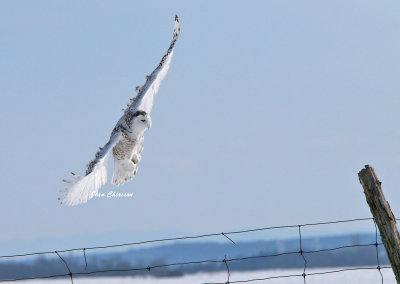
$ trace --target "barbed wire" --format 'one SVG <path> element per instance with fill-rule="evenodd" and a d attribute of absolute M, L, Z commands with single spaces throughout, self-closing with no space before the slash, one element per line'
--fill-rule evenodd
<path fill-rule="evenodd" d="M 379 258 L 378 241 L 378 230 L 377 225 L 375 220 L 374 219 L 375 231 L 375 240 L 376 254 L 377 264 L 377 268 L 380 274 L 381 280 L 381 284 L 383 284 L 384 283 L 383 278 L 383 276 L 381 270 Z"/>
<path fill-rule="evenodd" d="M 244 283 L 269 280 L 284 278 L 304 277 L 304 274 L 293 274 L 291 275 L 272 276 L 263 278 L 258 278 L 243 280 L 239 280 L 228 282 L 231 283 Z M 346 268 L 334 270 L 319 272 L 309 273 L 305 274 L 305 276 L 309 276 L 322 275 L 336 273 L 349 271 L 364 270 L 374 270 L 378 268 L 374 267 L 358 267 L 356 268 Z M 227 284 L 227 282 L 208 282 L 206 283 L 201 283 L 204 284 Z M 388 269 L 392 267 L 390 266 L 384 266 L 380 268 L 383 269 Z"/>
<path fill-rule="evenodd" d="M 304 255 L 304 253 L 302 249 L 302 240 L 301 229 L 301 225 L 298 225 L 299 239 L 299 253 L 301 256 L 304 262 L 304 266 L 303 275 L 304 284 L 306 284 L 306 275 L 307 261 Z"/>
<path fill-rule="evenodd" d="M 151 240 L 136 242 L 102 246 L 76 248 L 63 250 L 58 250 L 59 253 L 78 251 L 104 249 L 121 247 L 128 246 L 142 245 L 146 244 L 155 243 L 184 240 L 205 238 L 218 236 L 222 236 L 227 237 L 227 235 L 241 234 L 246 233 L 261 231 L 278 229 L 291 228 L 296 228 L 299 226 L 305 227 L 308 226 L 327 225 L 332 224 L 344 223 L 373 220 L 373 218 L 356 218 L 358 219 L 353 219 L 332 221 L 315 223 L 311 223 L 298 225 L 291 225 L 275 226 L 242 230 L 240 231 L 236 231 L 217 233 L 205 234 L 201 235 L 189 236 Z M 21 254 L 7 255 L 0 256 L 0 258 L 9 258 L 29 256 L 49 254 L 54 254 L 54 251 L 45 251 L 43 252 L 37 252 Z"/>
<path fill-rule="evenodd" d="M 82 276 L 95 274 L 115 272 L 150 271 L 156 269 L 180 266 L 206 264 L 221 264 L 225 266 L 227 271 L 227 281 L 223 283 L 211 282 L 202 284 L 219 284 L 240 283 L 260 281 L 280 278 L 297 277 L 303 277 L 304 283 L 306 283 L 306 276 L 327 274 L 345 271 L 369 269 L 378 269 L 383 284 L 383 276 L 380 269 L 390 268 L 390 266 L 380 266 L 379 257 L 378 247 L 383 244 L 378 242 L 378 230 L 375 222 L 375 242 L 367 244 L 354 244 L 316 250 L 303 250 L 302 237 L 302 227 L 364 221 L 373 220 L 373 218 L 361 218 L 354 219 L 324 222 L 295 225 L 291 225 L 257 228 L 221 233 L 206 234 L 194 236 L 190 236 L 170 238 L 130 243 L 114 245 L 71 249 L 54 251 L 40 252 L 0 256 L 1 259 L 31 256 L 35 255 L 56 254 L 63 263 L 68 271 L 68 273 L 42 276 L 16 278 L 12 279 L 2 279 L 0 282 L 7 282 L 37 279 L 43 279 L 65 277 L 69 277 L 73 284 L 73 276 Z M 61 257 L 60 253 L 79 251 L 83 252 L 85 267 L 85 271 L 87 267 L 86 250 L 106 249 L 111 248 L 163 242 L 221 236 L 236 244 L 229 236 L 230 235 L 275 229 L 283 229 L 286 228 L 298 228 L 299 250 L 272 254 L 249 256 L 237 258 L 229 258 L 225 255 L 224 259 L 201 260 L 154 265 L 145 267 L 134 267 L 123 269 L 111 269 L 80 272 L 72 272 L 66 260 Z M 230 277 L 231 271 L 228 263 L 249 260 L 277 257 L 287 255 L 298 254 L 301 256 L 304 263 L 302 274 L 298 274 L 277 276 L 253 279 L 230 281 Z M 327 252 L 351 248 L 373 247 L 373 245 L 376 249 L 377 267 L 371 267 L 347 268 L 327 271 L 307 273 L 306 269 L 308 263 L 305 255 L 314 253 Z"/>

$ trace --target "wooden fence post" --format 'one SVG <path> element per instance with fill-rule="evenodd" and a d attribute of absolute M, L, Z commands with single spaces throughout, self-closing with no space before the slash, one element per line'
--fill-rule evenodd
<path fill-rule="evenodd" d="M 376 223 L 379 229 L 382 241 L 384 245 L 394 273 L 396 277 L 397 283 L 400 283 L 400 236 L 396 224 L 396 220 L 392 212 L 388 203 L 385 198 L 381 187 L 381 183 L 378 179 L 373 168 L 368 165 L 358 173 L 360 182 L 363 187 L 367 202 Z"/>

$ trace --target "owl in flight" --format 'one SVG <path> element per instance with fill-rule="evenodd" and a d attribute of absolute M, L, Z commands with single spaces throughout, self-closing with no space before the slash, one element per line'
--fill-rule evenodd
<path fill-rule="evenodd" d="M 174 46 L 180 33 L 180 24 L 176 14 L 172 41 L 166 53 L 157 67 L 150 75 L 146 76 L 146 81 L 143 86 L 136 87 L 137 94 L 136 97 L 131 99 L 123 114 L 112 131 L 109 141 L 95 154 L 95 158 L 87 165 L 85 176 L 81 177 L 71 172 L 73 180 L 62 180 L 70 187 L 61 191 L 60 199 L 62 204 L 73 206 L 86 202 L 97 194 L 99 189 L 107 182 L 107 164 L 108 158 L 111 153 L 114 159 L 114 170 L 112 179 L 112 183 L 118 186 L 130 180 L 136 175 L 139 163 L 141 159 L 141 153 L 143 149 L 144 133 L 147 129 L 151 127 L 151 119 L 150 114 L 153 104 L 154 97 L 158 90 L 161 83 L 168 71 L 173 54 Z"/>

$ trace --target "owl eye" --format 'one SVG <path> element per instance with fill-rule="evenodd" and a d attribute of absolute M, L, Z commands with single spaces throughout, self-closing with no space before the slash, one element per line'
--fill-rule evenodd
<path fill-rule="evenodd" d="M 146 122 L 146 120 L 141 120 L 142 122 Z"/>

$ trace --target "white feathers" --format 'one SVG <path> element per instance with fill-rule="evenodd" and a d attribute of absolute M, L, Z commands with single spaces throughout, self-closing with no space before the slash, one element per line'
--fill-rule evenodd
<path fill-rule="evenodd" d="M 120 160 L 114 159 L 114 170 L 112 180 L 112 184 L 114 184 L 118 186 L 121 185 L 127 181 L 131 180 L 136 174 L 137 170 L 137 165 L 135 164 L 130 160 Z"/>
<path fill-rule="evenodd" d="M 137 107 L 138 110 L 142 110 L 148 113 L 150 113 L 152 109 L 153 104 L 155 95 L 158 91 L 162 81 L 165 77 L 169 69 L 171 60 L 173 55 L 173 50 L 167 58 L 163 66 L 163 68 L 161 68 L 159 72 L 148 88 L 138 106 Z"/>
<path fill-rule="evenodd" d="M 118 130 L 113 132 L 107 144 L 97 152 L 94 159 L 90 163 L 89 162 L 85 177 L 81 177 L 73 173 L 70 174 L 76 179 L 72 181 L 63 179 L 63 182 L 72 185 L 71 187 L 60 191 L 61 194 L 60 199 L 62 204 L 73 206 L 78 204 L 85 203 L 96 195 L 101 187 L 107 183 L 107 164 L 110 152 L 117 142 L 121 139 L 122 135 L 121 131 Z"/>
<path fill-rule="evenodd" d="M 91 173 L 83 177 L 78 178 L 76 181 L 69 182 L 72 184 L 72 187 L 63 191 L 64 195 L 60 198 L 62 204 L 73 206 L 78 204 L 85 203 L 96 195 L 101 187 L 106 184 L 107 180 L 107 165 L 108 155 L 100 161 L 94 168 Z"/>
<path fill-rule="evenodd" d="M 61 191 L 62 195 L 60 198 L 62 204 L 74 206 L 86 202 L 97 194 L 99 190 L 107 181 L 107 166 L 108 158 L 112 152 L 114 159 L 115 165 L 112 183 L 118 185 L 122 184 L 131 179 L 136 175 L 143 148 L 143 135 L 145 130 L 151 127 L 151 119 L 150 114 L 154 101 L 154 97 L 158 91 L 161 83 L 168 71 L 172 58 L 174 45 L 178 38 L 180 31 L 180 23 L 176 15 L 172 41 L 167 51 L 156 68 L 150 75 L 146 76 L 146 82 L 141 86 L 136 87 L 137 94 L 135 98 L 131 99 L 122 116 L 114 128 L 110 138 L 106 145 L 97 152 L 94 159 L 88 164 L 85 176 L 81 177 L 72 173 L 74 181 L 62 180 L 71 187 Z"/>
<path fill-rule="evenodd" d="M 173 49 L 178 38 L 180 33 L 180 24 L 177 15 L 175 15 L 174 27 L 173 36 L 171 43 L 166 53 L 157 67 L 150 75 L 146 76 L 146 83 L 142 86 L 136 87 L 138 94 L 136 98 L 132 101 L 128 110 L 143 110 L 149 114 L 152 108 L 155 94 L 157 93 L 160 85 L 162 81 L 166 75 L 170 66 L 171 61 L 173 54 Z"/>
<path fill-rule="evenodd" d="M 143 150 L 144 135 L 141 135 L 138 140 L 138 143 L 136 143 L 134 148 L 133 148 L 131 156 L 127 159 L 114 159 L 114 170 L 112 179 L 112 183 L 118 186 L 123 184 L 128 181 L 134 178 L 137 173 L 139 163 L 141 159 L 141 153 Z"/>

